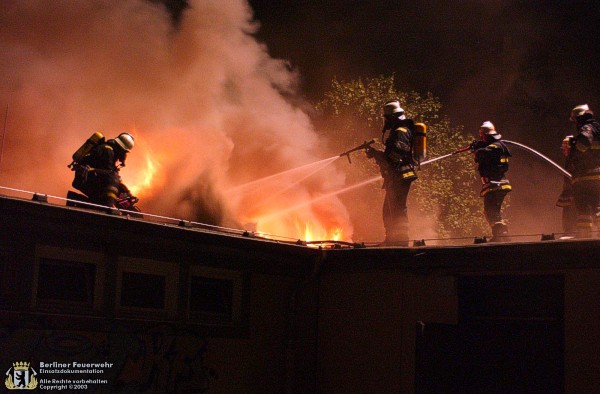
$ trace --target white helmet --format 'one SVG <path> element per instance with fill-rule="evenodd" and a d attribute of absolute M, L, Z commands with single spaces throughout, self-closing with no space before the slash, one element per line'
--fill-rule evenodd
<path fill-rule="evenodd" d="M 593 115 L 593 112 L 592 112 L 587 104 L 582 104 L 584 105 L 579 105 L 572 109 L 570 116 L 570 120 L 574 122 L 576 121 L 578 117 L 587 113 Z"/>
<path fill-rule="evenodd" d="M 385 103 L 383 107 L 383 112 L 384 116 L 396 114 L 400 114 L 400 115 L 404 114 L 404 110 L 400 107 L 399 101 L 395 100 L 390 100 Z"/>
<path fill-rule="evenodd" d="M 134 144 L 134 139 L 132 135 L 128 133 L 121 133 L 120 135 L 115 138 L 115 142 L 126 152 L 128 152 L 133 148 Z"/>
<path fill-rule="evenodd" d="M 487 136 L 492 136 L 496 139 L 500 139 L 501 135 L 496 131 L 494 124 L 490 121 L 484 121 L 480 127 L 480 132 Z"/>

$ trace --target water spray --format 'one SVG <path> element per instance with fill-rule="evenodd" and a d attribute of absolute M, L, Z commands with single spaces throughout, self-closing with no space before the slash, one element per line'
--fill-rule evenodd
<path fill-rule="evenodd" d="M 454 155 L 456 154 L 456 152 L 452 152 L 454 153 L 451 153 L 444 155 L 428 160 L 424 161 L 420 163 L 421 166 L 435 162 L 439 160 L 441 160 Z"/>
<path fill-rule="evenodd" d="M 327 166 L 340 157 L 341 156 L 334 156 L 329 158 L 321 160 L 277 173 L 252 181 L 246 183 L 232 188 L 227 191 L 227 193 L 234 193 L 247 192 L 249 188 L 258 188 L 263 186 L 264 182 L 283 176 L 285 176 L 301 171 L 309 169 L 313 167 L 317 167 L 317 169 L 312 169 L 309 175 L 313 174 L 319 170 Z M 304 179 L 309 176 L 306 176 Z"/>
<path fill-rule="evenodd" d="M 277 197 L 288 192 L 288 191 L 292 189 L 314 174 L 320 171 L 334 161 L 340 157 L 329 158 L 330 161 L 324 163 L 318 162 L 319 166 L 312 170 L 311 171 L 287 186 L 276 192 L 261 200 L 259 205 L 255 206 L 258 208 L 267 205 L 271 201 Z"/>
<path fill-rule="evenodd" d="M 280 215 L 306 206 L 323 199 L 327 198 L 373 183 L 382 179 L 381 175 L 355 184 L 336 191 L 325 194 L 304 202 L 289 207 L 277 212 L 272 213 L 266 216 L 272 217 Z M 535 155 L 553 165 L 553 167 L 559 170 L 561 174 L 572 179 L 572 175 L 559 165 L 544 155 L 525 145 L 513 141 L 501 140 L 504 142 L 521 148 Z M 445 159 L 466 151 L 470 149 L 470 146 L 435 158 L 424 161 L 420 163 L 421 166 L 433 163 L 437 161 Z M 325 161 L 330 160 L 345 156 L 350 157 L 349 153 L 359 150 L 368 148 L 375 140 L 366 142 L 362 145 L 343 153 L 338 156 L 323 160 Z M 283 173 L 291 172 L 295 170 L 289 170 Z M 267 178 L 270 178 L 280 174 L 277 174 L 273 176 Z"/>
<path fill-rule="evenodd" d="M 308 201 L 302 202 L 279 211 L 267 215 L 264 217 L 272 217 L 281 215 L 312 204 L 313 203 L 327 198 L 332 197 L 381 180 L 384 177 L 380 176 L 377 176 L 366 180 L 346 187 L 342 189 L 319 196 L 312 199 Z M 421 166 L 428 164 L 447 158 L 456 154 L 456 152 L 452 152 L 423 162 L 422 161 Z M 338 156 L 341 157 L 345 155 L 345 154 Z"/>
<path fill-rule="evenodd" d="M 561 174 L 572 180 L 573 176 L 561 166 L 550 159 L 539 152 L 525 145 L 516 142 L 505 140 L 501 140 L 505 143 L 516 146 L 525 150 L 541 158 L 551 164 L 553 167 L 561 172 Z"/>

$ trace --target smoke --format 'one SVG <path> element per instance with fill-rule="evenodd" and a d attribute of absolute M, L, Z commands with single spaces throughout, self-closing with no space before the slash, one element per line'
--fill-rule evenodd
<path fill-rule="evenodd" d="M 146 186 L 136 188 L 144 211 L 223 225 L 243 225 L 248 221 L 260 226 L 260 219 L 253 210 L 263 196 L 226 195 L 226 191 L 244 183 L 324 158 L 309 118 L 293 101 L 297 101 L 298 76 L 285 61 L 271 57 L 266 47 L 253 37 L 259 26 L 245 0 L 217 1 L 191 1 L 175 29 L 169 14 L 162 5 L 140 0 L 67 1 L 5 0 L 0 3 L 0 103 L 9 107 L 0 178 L 1 185 L 62 196 L 70 187 L 73 175 L 67 168 L 72 153 L 96 130 L 111 138 L 126 130 L 136 136 L 136 144 L 121 174 L 126 185 L 141 184 L 144 176 L 152 175 Z M 334 197 L 314 207 L 310 206 L 281 218 L 277 225 L 265 228 L 281 235 L 298 236 L 298 223 L 310 222 L 323 231 L 336 227 L 343 229 L 345 239 L 351 238 L 352 230 L 345 207 Z M 276 210 L 325 193 L 343 185 L 344 177 L 329 166 L 313 176 L 310 182 L 282 186 L 290 190 L 271 202 L 267 210 Z"/>
<path fill-rule="evenodd" d="M 262 5 L 263 22 L 270 28 L 259 31 L 270 44 L 273 52 L 292 59 L 301 68 L 309 95 L 317 98 L 330 86 L 333 75 L 340 80 L 353 80 L 381 74 L 395 74 L 401 90 L 429 91 L 439 98 L 453 124 L 463 125 L 476 138 L 478 125 L 490 119 L 505 138 L 527 144 L 561 164 L 560 144 L 564 136 L 574 131 L 568 120 L 569 111 L 577 104 L 587 103 L 598 112 L 600 104 L 597 88 L 598 48 L 600 5 L 594 1 L 570 2 L 492 1 L 432 2 L 406 2 L 397 8 L 384 1 L 354 2 L 350 5 L 343 2 L 272 2 L 253 0 L 260 15 Z M 506 213 L 514 233 L 560 231 L 560 210 L 554 206 L 562 187 L 562 176 L 527 153 L 515 152 L 516 156 L 507 175 L 515 186 Z M 364 225 L 356 223 L 357 232 Z M 479 192 L 477 184 L 472 192 Z"/>

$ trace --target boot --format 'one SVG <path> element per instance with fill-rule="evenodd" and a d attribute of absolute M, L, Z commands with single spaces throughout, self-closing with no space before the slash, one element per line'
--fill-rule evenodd
<path fill-rule="evenodd" d="M 576 238 L 579 239 L 591 238 L 593 231 L 593 219 L 591 215 L 586 215 L 578 214 L 577 218 L 576 229 Z"/>
<path fill-rule="evenodd" d="M 404 247 L 409 246 L 408 225 L 400 224 L 386 231 L 386 235 L 384 245 L 389 246 L 399 246 Z"/>
<path fill-rule="evenodd" d="M 503 222 L 496 222 L 492 227 L 492 237 L 489 242 L 509 242 L 512 240 L 509 236 L 508 230 L 508 226 Z"/>

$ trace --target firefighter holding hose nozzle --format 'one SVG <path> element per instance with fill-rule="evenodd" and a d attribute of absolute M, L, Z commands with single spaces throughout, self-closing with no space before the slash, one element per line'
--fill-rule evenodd
<path fill-rule="evenodd" d="M 507 223 L 502 217 L 502 205 L 506 196 L 512 189 L 511 185 L 505 174 L 508 170 L 510 152 L 506 146 L 501 140 L 502 136 L 497 132 L 493 123 L 489 121 L 485 121 L 479 128 L 479 135 L 480 139 L 475 141 L 468 147 L 474 154 L 482 182 L 482 187 L 480 195 L 484 200 L 484 215 L 492 230 L 492 242 L 510 241 Z M 466 148 L 459 151 L 464 151 L 468 148 Z"/>
<path fill-rule="evenodd" d="M 576 132 L 574 136 L 569 139 L 569 152 L 568 159 L 572 166 L 572 184 L 574 201 L 577 213 L 576 234 L 578 238 L 591 238 L 594 225 L 600 231 L 600 127 L 588 105 L 578 105 L 571 111 L 570 120 L 575 124 Z"/>
<path fill-rule="evenodd" d="M 416 179 L 414 147 L 418 137 L 422 137 L 421 145 L 424 151 L 424 144 L 425 130 L 424 125 L 415 123 L 412 119 L 407 118 L 404 111 L 397 100 L 390 100 L 383 105 L 383 115 L 384 121 L 382 140 L 385 146 L 383 151 L 370 146 L 366 150 L 367 158 L 374 158 L 379 166 L 384 182 L 383 187 L 386 191 L 383 208 L 383 221 L 386 234 L 384 244 L 407 246 L 409 238 L 408 229 L 407 200 L 411 184 Z M 386 132 L 390 132 L 387 139 L 383 138 Z"/>
<path fill-rule="evenodd" d="M 122 133 L 113 139 L 106 140 L 102 134 L 98 132 L 92 135 L 73 155 L 73 161 L 69 166 L 75 175 L 72 186 L 85 194 L 85 197 L 73 192 L 68 193 L 67 198 L 105 206 L 139 211 L 134 205 L 138 199 L 134 197 L 122 181 L 119 172 L 120 168 L 125 165 L 126 155 L 134 147 L 134 137 L 128 133 Z M 73 203 L 68 205 L 77 205 Z"/>

